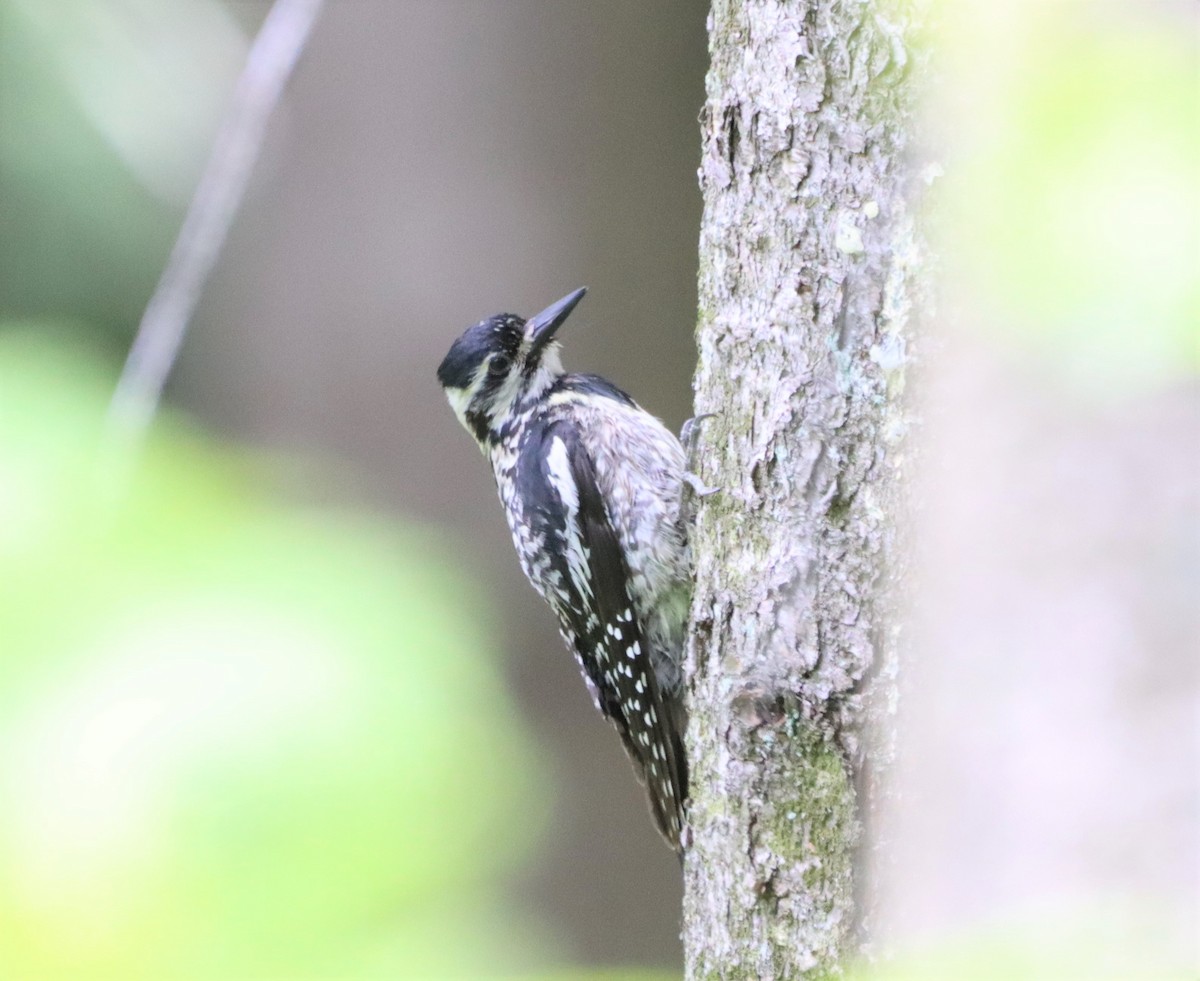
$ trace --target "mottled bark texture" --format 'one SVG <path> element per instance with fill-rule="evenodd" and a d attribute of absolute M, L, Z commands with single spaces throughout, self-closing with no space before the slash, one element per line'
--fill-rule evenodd
<path fill-rule="evenodd" d="M 895 522 L 902 498 L 903 380 L 911 339 L 919 250 L 907 197 L 911 14 L 898 5 L 854 0 L 713 0 L 701 175 L 705 206 L 700 247 L 697 412 L 715 415 L 703 423 L 696 458 L 701 480 L 721 490 L 700 505 L 695 537 L 697 580 L 690 647 L 691 846 L 686 856 L 684 934 L 688 978 L 775 978 L 835 976 L 866 935 L 864 849 L 880 762 L 887 761 L 899 631 L 893 611 L 899 574 Z"/>

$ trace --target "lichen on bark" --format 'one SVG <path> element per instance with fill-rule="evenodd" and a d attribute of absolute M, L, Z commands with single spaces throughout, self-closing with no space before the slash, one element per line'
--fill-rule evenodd
<path fill-rule="evenodd" d="M 891 613 L 899 568 L 893 523 L 902 495 L 902 441 L 908 423 L 902 399 L 920 251 L 907 198 L 906 140 L 910 121 L 910 14 L 900 6 L 849 0 L 713 0 L 700 178 L 705 206 L 701 235 L 696 412 L 714 414 L 703 424 L 698 463 L 701 480 L 721 490 L 700 505 L 694 538 L 697 574 L 688 657 L 690 684 L 691 845 L 685 859 L 684 943 L 689 978 L 782 978 L 834 976 L 866 932 L 862 848 L 875 783 L 889 745 L 868 724 L 888 717 L 898 634 Z"/>

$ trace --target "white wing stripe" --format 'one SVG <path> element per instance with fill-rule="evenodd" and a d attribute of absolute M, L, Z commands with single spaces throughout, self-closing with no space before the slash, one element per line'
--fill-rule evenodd
<path fill-rule="evenodd" d="M 567 448 L 563 440 L 556 436 L 552 441 L 546 458 L 550 483 L 564 504 L 565 516 L 565 555 L 570 575 L 579 594 L 585 597 L 593 596 L 588 565 L 590 561 L 590 550 L 581 539 L 578 520 L 579 498 L 578 489 L 572 474 Z"/>

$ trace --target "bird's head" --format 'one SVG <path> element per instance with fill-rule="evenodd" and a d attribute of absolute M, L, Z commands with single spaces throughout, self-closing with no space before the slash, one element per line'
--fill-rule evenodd
<path fill-rule="evenodd" d="M 454 343 L 438 368 L 438 378 L 455 413 L 468 432 L 484 447 L 498 434 L 505 420 L 519 414 L 521 408 L 540 396 L 563 372 L 554 335 L 584 295 L 587 289 L 581 287 L 526 321 L 513 314 L 500 314 L 490 317 L 467 329 Z"/>

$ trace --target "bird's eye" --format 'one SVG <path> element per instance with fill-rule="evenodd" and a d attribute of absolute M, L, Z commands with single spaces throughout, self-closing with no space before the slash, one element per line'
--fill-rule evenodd
<path fill-rule="evenodd" d="M 493 377 L 500 377 L 507 373 L 511 363 L 509 358 L 502 354 L 497 354 L 492 357 L 489 363 L 488 370 L 488 374 Z"/>

